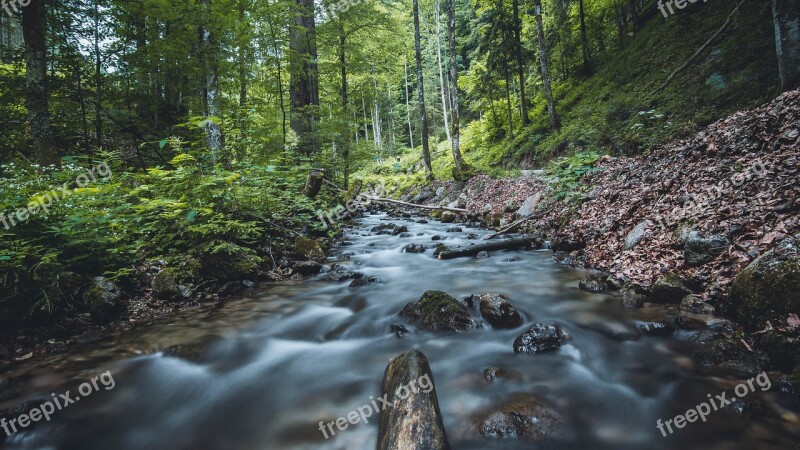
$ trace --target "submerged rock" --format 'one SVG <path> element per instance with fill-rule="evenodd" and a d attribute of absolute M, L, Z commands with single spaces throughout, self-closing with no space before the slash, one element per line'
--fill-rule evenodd
<path fill-rule="evenodd" d="M 569 438 L 572 434 L 563 414 L 551 403 L 533 394 L 521 393 L 514 395 L 503 403 L 491 407 L 473 416 L 473 424 L 478 434 L 483 436 L 498 437 L 509 437 L 532 441 L 553 440 L 560 440 Z"/>
<path fill-rule="evenodd" d="M 417 350 L 410 350 L 389 361 L 384 375 L 382 392 L 386 394 L 390 406 L 385 407 L 380 411 L 377 450 L 410 450 L 414 449 L 437 450 L 450 450 L 446 434 L 430 367 L 427 359 L 424 354 Z"/>
<path fill-rule="evenodd" d="M 373 227 L 370 232 L 380 235 L 387 235 L 396 236 L 408 231 L 407 226 L 399 226 L 393 223 L 384 224 Z"/>
<path fill-rule="evenodd" d="M 648 322 L 639 324 L 638 328 L 644 335 L 652 337 L 665 337 L 674 334 L 675 328 L 670 324 L 666 322 Z"/>
<path fill-rule="evenodd" d="M 478 296 L 472 296 L 477 298 L 481 315 L 494 328 L 515 328 L 522 325 L 522 318 L 515 308 L 508 302 L 504 296 L 497 294 L 488 293 Z"/>
<path fill-rule="evenodd" d="M 408 303 L 398 315 L 419 328 L 430 331 L 449 331 L 460 332 L 478 328 L 477 322 L 471 317 L 467 306 L 448 294 L 441 291 L 429 290 L 424 293 L 418 301 Z"/>
<path fill-rule="evenodd" d="M 303 261 L 295 263 L 292 270 L 292 274 L 298 273 L 304 276 L 308 276 L 315 275 L 321 272 L 322 266 L 319 262 L 310 260 L 308 261 Z"/>
<path fill-rule="evenodd" d="M 523 353 L 532 354 L 549 352 L 558 350 L 561 346 L 564 340 L 564 335 L 559 325 L 555 323 L 546 324 L 536 323 L 527 331 L 516 338 L 513 345 L 515 353 Z"/>
<path fill-rule="evenodd" d="M 324 272 L 318 279 L 322 281 L 342 281 L 347 279 L 351 279 L 362 278 L 364 274 L 350 270 L 346 267 L 338 264 L 332 264 L 329 269 L 324 269 L 323 272 Z"/>
<path fill-rule="evenodd" d="M 492 383 L 498 380 L 517 380 L 522 378 L 520 374 L 516 372 L 512 372 L 502 368 L 493 366 L 484 369 L 483 374 L 483 378 L 486 383 Z"/>
<path fill-rule="evenodd" d="M 403 253 L 424 253 L 426 249 L 426 247 L 422 245 L 418 244 L 410 244 L 403 248 Z"/>
<path fill-rule="evenodd" d="M 579 282 L 579 289 L 590 292 L 597 293 L 613 291 L 618 289 L 619 285 L 606 274 L 590 274 Z"/>
<path fill-rule="evenodd" d="M 763 328 L 768 320 L 775 322 L 778 317 L 791 313 L 800 314 L 800 236 L 786 238 L 772 250 L 765 253 L 753 261 L 733 280 L 730 298 L 736 319 L 749 331 L 755 331 Z"/>

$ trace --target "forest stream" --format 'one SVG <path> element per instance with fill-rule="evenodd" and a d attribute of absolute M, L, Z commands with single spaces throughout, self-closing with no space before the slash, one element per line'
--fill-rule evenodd
<path fill-rule="evenodd" d="M 120 336 L 86 345 L 76 354 L 40 358 L 18 365 L 8 375 L 18 387 L 17 396 L 2 403 L 14 404 L 61 393 L 110 369 L 114 377 L 113 389 L 101 388 L 81 401 L 53 414 L 52 419 L 10 436 L 2 449 L 121 450 L 164 449 L 208 450 L 259 449 L 372 449 L 378 437 L 378 415 L 325 438 L 319 421 L 330 422 L 379 397 L 387 361 L 410 348 L 421 349 L 430 362 L 443 421 L 452 449 L 558 448 L 563 449 L 668 449 L 793 448 L 798 443 L 797 416 L 780 403 L 779 395 L 760 384 L 732 404 L 664 437 L 656 426 L 657 419 L 668 420 L 726 390 L 729 400 L 741 379 L 698 370 L 693 363 L 691 336 L 702 331 L 679 330 L 667 338 L 641 334 L 638 326 L 679 314 L 674 305 L 650 305 L 633 311 L 622 308 L 618 295 L 585 293 L 576 287 L 587 272 L 565 267 L 554 261 L 551 250 L 493 252 L 489 258 L 433 259 L 432 237 L 439 234 L 447 245 L 469 245 L 490 231 L 463 226 L 459 232 L 447 232 L 448 224 L 367 215 L 356 227 L 346 229 L 343 243 L 328 260 L 378 279 L 362 287 L 349 287 L 350 281 L 289 281 L 258 285 L 244 297 L 199 310 L 190 310 Z M 522 316 L 523 326 L 500 331 L 483 322 L 479 329 L 461 333 L 436 333 L 417 330 L 398 316 L 398 312 L 428 289 L 444 290 L 458 299 L 487 292 L 505 294 Z M 533 394 L 548 401 L 565 419 L 561 439 L 532 441 L 479 436 L 472 431 L 475 415 L 517 393 Z M 533 355 L 515 354 L 511 343 L 535 322 L 558 323 L 569 337 L 557 352 Z M 412 237 L 376 235 L 369 230 L 388 221 L 407 227 Z M 176 344 L 194 348 L 190 358 L 167 356 L 159 350 Z M 501 367 L 511 375 L 488 383 L 483 377 L 485 368 Z M 679 313 L 709 323 L 709 329 L 723 329 L 726 321 L 707 316 Z M 413 242 L 429 247 L 423 254 L 405 253 L 403 248 Z M 401 337 L 392 333 L 392 324 L 402 324 L 410 330 Z"/>

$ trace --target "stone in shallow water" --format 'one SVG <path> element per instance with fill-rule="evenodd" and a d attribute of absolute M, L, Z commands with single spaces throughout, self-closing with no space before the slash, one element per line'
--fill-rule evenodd
<path fill-rule="evenodd" d="M 493 328 L 515 328 L 522 325 L 522 318 L 515 308 L 502 296 L 498 294 L 487 293 L 479 296 L 479 303 L 481 315 L 488 321 Z"/>
<path fill-rule="evenodd" d="M 536 323 L 527 331 L 516 338 L 513 345 L 515 353 L 522 353 L 533 354 L 549 352 L 558 350 L 561 346 L 564 340 L 564 335 L 559 325 L 555 323 L 544 324 L 540 323 Z"/>
<path fill-rule="evenodd" d="M 422 329 L 430 331 L 451 331 L 460 332 L 478 328 L 478 323 L 471 317 L 467 306 L 457 300 L 445 292 L 430 290 L 424 293 L 418 301 L 408 303 L 399 314 L 401 318 Z"/>
<path fill-rule="evenodd" d="M 514 395 L 504 402 L 492 406 L 472 416 L 472 423 L 477 434 L 484 436 L 503 438 L 516 438 L 528 441 L 559 440 L 570 439 L 574 434 L 561 411 L 549 402 L 534 394 L 520 393 Z"/>

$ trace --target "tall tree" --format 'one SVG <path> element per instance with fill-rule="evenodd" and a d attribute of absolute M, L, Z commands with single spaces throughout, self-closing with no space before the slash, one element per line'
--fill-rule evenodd
<path fill-rule="evenodd" d="M 418 0 L 413 0 L 414 39 L 415 41 L 415 53 L 419 103 L 421 127 L 421 133 L 423 161 L 425 167 L 426 177 L 428 181 L 433 181 L 433 177 L 431 165 L 431 157 L 429 148 L 428 127 L 425 103 L 424 84 L 422 65 L 420 30 L 419 9 L 419 5 Z"/>
<path fill-rule="evenodd" d="M 560 130 L 560 122 L 556 110 L 554 99 L 552 94 L 551 81 L 548 65 L 547 54 L 542 16 L 542 4 L 541 0 L 535 0 L 535 14 L 537 27 L 537 31 L 539 54 L 544 90 L 551 127 L 554 130 Z"/>
<path fill-rule="evenodd" d="M 588 40 L 586 23 L 585 18 L 584 4 L 584 0 L 579 0 L 579 11 L 581 30 L 582 50 L 583 62 L 583 66 L 585 75 L 588 75 L 590 72 L 590 60 Z"/>
<path fill-rule="evenodd" d="M 291 127 L 298 136 L 298 150 L 301 154 L 310 155 L 316 152 L 318 147 L 316 132 L 318 119 L 319 97 L 319 84 L 315 19 L 315 9 L 314 0 L 295 0 L 296 9 L 294 19 L 294 23 L 290 30 L 290 77 Z"/>
<path fill-rule="evenodd" d="M 800 0 L 772 0 L 772 9 L 775 28 L 775 36 L 782 90 L 790 90 L 800 85 Z"/>
<path fill-rule="evenodd" d="M 34 157 L 39 164 L 58 164 L 58 152 L 52 132 L 49 113 L 47 72 L 46 19 L 46 0 L 33 1 L 22 9 L 22 27 L 26 57 L 26 105 L 34 150 Z"/>
<path fill-rule="evenodd" d="M 448 15 L 448 30 L 449 50 L 450 68 L 451 104 L 451 122 L 452 130 L 451 134 L 452 144 L 452 151 L 454 162 L 454 177 L 457 181 L 461 181 L 467 175 L 468 167 L 461 154 L 460 147 L 460 139 L 458 79 L 456 36 L 455 0 L 449 0 Z"/>
<path fill-rule="evenodd" d="M 218 121 L 221 116 L 220 103 L 219 76 L 219 46 L 215 36 L 211 33 L 211 0 L 202 0 L 204 23 L 199 29 L 204 81 L 201 92 L 204 114 L 209 119 L 206 123 L 206 142 L 209 149 L 216 153 L 215 157 L 221 157 L 218 153 L 223 144 L 223 135 Z"/>
<path fill-rule="evenodd" d="M 520 89 L 520 107 L 523 127 L 530 124 L 530 120 L 527 109 L 527 101 L 525 91 L 525 69 L 522 51 L 521 33 L 522 23 L 519 14 L 519 0 L 513 0 L 513 11 L 514 33 L 515 52 Z"/>
<path fill-rule="evenodd" d="M 445 79 L 443 73 L 443 68 L 441 46 L 441 41 L 440 37 L 441 33 L 440 18 L 440 0 L 437 0 L 435 6 L 434 6 L 436 26 L 435 28 L 437 60 L 439 72 L 440 87 L 442 102 L 443 118 L 447 141 L 452 143 L 451 132 L 449 126 L 446 89 Z"/>

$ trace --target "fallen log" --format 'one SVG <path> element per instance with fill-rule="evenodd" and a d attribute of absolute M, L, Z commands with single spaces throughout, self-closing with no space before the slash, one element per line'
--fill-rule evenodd
<path fill-rule="evenodd" d="M 486 236 L 481 240 L 489 240 L 493 238 L 506 233 L 512 230 L 526 221 L 535 220 L 544 216 L 544 212 L 541 212 L 534 215 L 525 217 L 514 222 L 504 227 L 492 234 Z"/>
<path fill-rule="evenodd" d="M 526 236 L 528 237 L 516 238 L 478 244 L 462 249 L 444 250 L 439 253 L 438 259 L 450 259 L 462 257 L 470 257 L 475 256 L 482 251 L 513 250 L 527 247 L 540 248 L 542 244 L 542 239 L 538 236 Z"/>
<path fill-rule="evenodd" d="M 466 209 L 446 207 L 442 206 L 436 206 L 422 205 L 390 199 L 380 198 L 370 198 L 370 201 L 390 203 L 391 204 L 395 204 L 423 209 L 447 211 L 466 214 L 469 212 Z"/>

